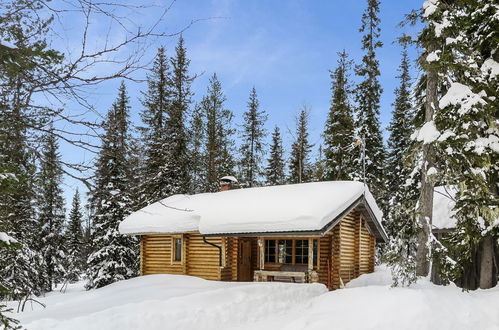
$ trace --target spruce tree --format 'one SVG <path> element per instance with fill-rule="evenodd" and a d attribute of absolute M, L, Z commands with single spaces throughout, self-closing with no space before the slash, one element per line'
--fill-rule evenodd
<path fill-rule="evenodd" d="M 310 182 L 312 179 L 312 170 L 309 157 L 313 145 L 308 142 L 309 136 L 308 129 L 309 113 L 305 106 L 300 112 L 298 118 L 296 119 L 297 123 L 296 131 L 294 136 L 294 140 L 291 147 L 290 167 L 290 177 L 289 179 L 291 183 L 301 183 Z"/>
<path fill-rule="evenodd" d="M 8 295 L 10 299 L 22 299 L 34 294 L 40 294 L 44 289 L 44 284 L 40 277 L 44 265 L 40 253 L 36 250 L 37 234 L 39 230 L 38 224 L 35 219 L 35 171 L 32 147 L 28 144 L 28 132 L 27 128 L 29 117 L 27 111 L 19 102 L 19 93 L 8 86 L 1 86 L 2 98 L 0 104 L 0 167 L 1 175 L 5 177 L 0 184 L 0 229 L 16 239 L 22 246 L 14 252 L 4 249 L 0 249 L 0 276 L 3 280 L 2 284 L 9 289 Z"/>
<path fill-rule="evenodd" d="M 175 56 L 170 60 L 171 66 L 171 79 L 169 83 L 171 92 L 171 102 L 167 109 L 166 132 L 167 136 L 165 138 L 169 153 L 168 158 L 169 162 L 169 166 L 165 168 L 165 175 L 169 182 L 169 194 L 187 193 L 189 186 L 189 162 L 187 149 L 188 137 L 186 132 L 185 123 L 188 110 L 192 101 L 191 83 L 194 78 L 189 75 L 188 68 L 190 63 L 184 45 L 184 40 L 181 35 L 175 50 Z"/>
<path fill-rule="evenodd" d="M 348 59 L 348 55 L 344 49 L 342 53 L 338 53 L 338 63 L 336 68 L 330 75 L 332 82 L 331 90 L 332 92 L 331 103 L 323 135 L 325 147 L 324 150 L 324 180 L 350 180 L 355 169 L 354 167 L 353 146 L 355 141 L 354 134 L 354 123 L 353 112 L 350 100 L 351 90 L 349 79 L 349 71 L 353 62 Z"/>
<path fill-rule="evenodd" d="M 272 137 L 272 141 L 270 147 L 269 157 L 267 160 L 267 167 L 265 168 L 266 184 L 269 185 L 280 185 L 284 184 L 286 180 L 285 171 L 285 165 L 284 152 L 281 135 L 279 127 L 276 126 L 273 132 Z"/>
<path fill-rule="evenodd" d="M 446 46 L 436 49 L 426 48 L 426 68 L 437 68 L 441 80 L 439 92 L 440 98 L 434 109 L 435 144 L 435 156 L 439 176 L 446 182 L 455 185 L 457 190 L 455 212 L 457 227 L 446 240 L 445 249 L 435 249 L 436 261 L 442 264 L 445 275 L 452 280 L 459 280 L 468 288 L 489 288 L 497 284 L 497 240 L 499 236 L 499 201 L 497 188 L 499 163 L 499 131 L 498 127 L 499 89 L 499 78 L 497 72 L 499 65 L 499 33 L 497 20 L 489 19 L 498 15 L 499 9 L 494 1 L 458 1 L 450 4 L 440 1 L 433 1 L 425 10 L 429 23 L 428 34 Z M 465 271 L 479 262 L 478 272 L 480 276 L 467 278 Z M 448 262 L 450 255 L 458 257 L 454 262 Z M 473 259 L 476 252 L 480 255 L 480 260 Z"/>
<path fill-rule="evenodd" d="M 205 114 L 199 104 L 196 104 L 192 113 L 189 124 L 188 145 L 190 184 L 189 192 L 191 194 L 204 192 L 206 175 L 205 158 L 206 132 L 205 130 L 206 126 Z"/>
<path fill-rule="evenodd" d="M 53 128 L 49 128 L 49 132 L 43 137 L 43 146 L 40 163 L 40 169 L 37 180 L 37 196 L 38 218 L 40 230 L 38 244 L 38 249 L 44 258 L 45 264 L 43 275 L 45 282 L 44 286 L 46 291 L 51 291 L 54 284 L 63 282 L 65 273 L 63 262 L 65 255 L 63 240 L 63 230 L 65 219 L 65 213 L 63 192 L 62 187 L 63 175 L 57 141 L 53 133 Z"/>
<path fill-rule="evenodd" d="M 215 73 L 210 79 L 207 93 L 201 102 L 201 107 L 206 119 L 206 144 L 204 148 L 205 152 L 205 191 L 218 191 L 220 178 L 227 175 L 233 175 L 235 163 L 234 158 L 234 144 L 233 137 L 234 131 L 232 124 L 233 115 L 231 111 L 225 108 L 224 103 L 226 99 L 219 81 Z"/>
<path fill-rule="evenodd" d="M 88 258 L 87 289 L 98 288 L 120 280 L 131 278 L 137 274 L 137 243 L 134 238 L 122 235 L 118 231 L 119 224 L 131 211 L 130 207 L 132 202 L 129 195 L 130 189 L 130 169 L 128 159 L 129 147 L 128 142 L 129 138 L 128 127 L 129 101 L 124 83 L 119 88 L 118 96 L 108 113 L 107 118 L 104 124 L 105 132 L 102 138 L 102 145 L 96 162 L 95 187 L 91 193 L 92 217 L 93 230 L 92 234 L 93 252 Z"/>
<path fill-rule="evenodd" d="M 142 172 L 143 180 L 140 189 L 140 202 L 137 208 L 143 207 L 147 205 L 169 196 L 172 191 L 170 172 L 171 167 L 170 150 L 168 143 L 168 128 L 172 126 L 167 124 L 172 103 L 171 74 L 170 65 L 165 48 L 159 47 L 154 63 L 150 73 L 147 77 L 148 85 L 148 89 L 144 96 L 143 104 L 146 108 L 140 115 L 145 126 L 140 128 L 142 133 L 142 139 L 144 143 L 145 155 L 144 168 Z"/>
<path fill-rule="evenodd" d="M 74 194 L 65 235 L 66 259 L 66 281 L 71 282 L 77 282 L 85 269 L 86 260 L 84 258 L 83 247 L 83 231 L 82 227 L 83 215 L 81 209 L 81 203 L 78 188 Z"/>
<path fill-rule="evenodd" d="M 411 143 L 410 136 L 414 129 L 414 113 L 411 100 L 411 80 L 409 72 L 410 67 L 407 49 L 407 43 L 402 38 L 402 57 L 400 65 L 398 78 L 400 82 L 399 86 L 395 89 L 395 102 L 393 103 L 392 118 L 388 130 L 390 133 L 388 140 L 388 152 L 386 164 L 386 189 L 390 192 L 391 196 L 389 202 L 388 213 L 384 225 L 391 237 L 395 232 L 395 225 L 393 222 L 397 221 L 395 214 L 397 209 L 407 198 L 406 192 L 403 192 L 403 187 L 411 173 L 412 169 L 404 163 L 406 157 Z"/>
<path fill-rule="evenodd" d="M 263 173 L 262 162 L 265 150 L 264 151 L 265 144 L 264 139 L 266 135 L 266 131 L 264 126 L 267 119 L 267 116 L 264 110 L 259 110 L 259 102 L 255 88 L 253 87 L 250 93 L 247 111 L 243 114 L 244 120 L 240 136 L 241 140 L 240 152 L 241 156 L 240 161 L 240 167 L 241 173 L 240 180 L 246 187 L 252 187 L 259 184 L 260 177 Z"/>
<path fill-rule="evenodd" d="M 385 150 L 380 125 L 380 97 L 382 93 L 382 89 L 379 80 L 380 73 L 379 68 L 379 63 L 376 57 L 376 50 L 382 46 L 380 39 L 379 0 L 367 0 L 367 7 L 362 16 L 362 24 L 359 31 L 364 33 L 362 40 L 362 48 L 365 52 L 361 64 L 356 67 L 356 73 L 362 80 L 356 87 L 355 99 L 357 104 L 356 111 L 356 133 L 358 137 L 363 140 L 365 151 L 365 178 L 371 191 L 381 207 L 385 209 L 384 183 L 383 176 L 384 172 Z M 362 162 L 362 152 L 358 149 L 356 163 L 356 171 L 355 176 L 361 180 L 364 176 Z"/>

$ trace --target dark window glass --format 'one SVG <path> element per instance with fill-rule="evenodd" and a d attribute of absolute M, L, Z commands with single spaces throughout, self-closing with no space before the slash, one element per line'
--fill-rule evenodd
<path fill-rule="evenodd" d="M 317 265 L 318 248 L 318 240 L 313 240 L 313 264 L 316 265 Z"/>
<path fill-rule="evenodd" d="M 265 262 L 271 263 L 275 263 L 276 261 L 276 240 L 265 240 Z"/>
<path fill-rule="evenodd" d="M 278 257 L 279 263 L 285 264 L 291 264 L 292 262 L 292 240 L 279 240 L 278 245 Z"/>
<path fill-rule="evenodd" d="M 174 261 L 181 261 L 182 257 L 182 239 L 180 238 L 175 238 L 175 248 Z"/>
<path fill-rule="evenodd" d="M 308 264 L 308 240 L 296 240 L 295 245 L 295 263 L 298 264 Z"/>

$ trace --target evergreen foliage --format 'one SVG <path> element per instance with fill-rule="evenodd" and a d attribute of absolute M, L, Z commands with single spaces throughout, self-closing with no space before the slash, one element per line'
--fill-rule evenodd
<path fill-rule="evenodd" d="M 240 164 L 241 175 L 239 179 L 245 186 L 252 187 L 259 184 L 260 177 L 263 173 L 262 162 L 265 151 L 264 149 L 265 145 L 264 140 L 266 133 L 264 126 L 267 119 L 267 116 L 264 110 L 259 110 L 259 103 L 256 91 L 254 86 L 250 93 L 247 110 L 243 115 L 244 120 L 240 136 L 241 140 L 240 151 L 241 156 L 240 160 Z"/>
<path fill-rule="evenodd" d="M 303 183 L 312 181 L 313 173 L 309 158 L 310 152 L 313 145 L 309 143 L 309 135 L 308 131 L 309 113 L 307 109 L 303 107 L 297 119 L 297 125 L 293 143 L 291 147 L 290 167 L 290 177 L 289 179 L 291 183 Z"/>
<path fill-rule="evenodd" d="M 148 85 L 148 89 L 144 96 L 143 104 L 146 108 L 141 114 L 142 120 L 145 126 L 141 128 L 145 152 L 145 157 L 143 173 L 143 182 L 140 188 L 140 208 L 169 196 L 173 189 L 169 174 L 171 162 L 170 156 L 169 135 L 168 128 L 171 128 L 171 122 L 168 124 L 173 92 L 171 86 L 171 74 L 170 65 L 165 48 L 159 47 L 154 63 L 150 73 L 147 77 Z"/>
<path fill-rule="evenodd" d="M 382 46 L 380 39 L 379 0 L 367 0 L 367 7 L 362 16 L 362 24 L 359 31 L 364 33 L 362 40 L 362 48 L 365 52 L 361 64 L 356 67 L 356 73 L 362 80 L 356 87 L 355 99 L 357 104 L 355 125 L 358 138 L 362 139 L 365 147 L 365 159 L 366 165 L 365 172 L 366 182 L 381 208 L 386 211 L 384 199 L 384 165 L 386 154 L 380 127 L 380 97 L 382 93 L 382 89 L 379 80 L 380 73 L 379 68 L 379 63 L 376 57 L 376 50 Z M 363 179 L 361 152 L 359 151 L 359 156 L 356 160 L 355 171 L 355 178 Z"/>
<path fill-rule="evenodd" d="M 231 111 L 225 108 L 224 103 L 226 98 L 222 90 L 221 84 L 215 73 L 210 79 L 207 94 L 203 98 L 200 105 L 203 112 L 203 116 L 206 120 L 205 127 L 206 136 L 204 149 L 205 155 L 204 168 L 205 178 L 204 191 L 219 191 L 219 179 L 224 176 L 229 175 L 233 175 L 235 163 L 234 156 L 234 139 L 233 141 L 234 130 L 232 124 L 233 115 Z"/>
<path fill-rule="evenodd" d="M 414 112 L 411 100 L 411 80 L 409 72 L 410 67 L 406 43 L 402 42 L 403 47 L 401 63 L 399 67 L 399 76 L 400 84 L 395 90 L 395 102 L 393 103 L 392 118 L 388 130 L 390 133 L 388 140 L 388 153 L 386 163 L 386 188 L 390 193 L 390 197 L 388 211 L 384 226 L 390 236 L 394 236 L 400 228 L 396 228 L 395 222 L 399 220 L 404 221 L 406 219 L 395 216 L 402 204 L 408 199 L 408 192 L 404 188 L 405 182 L 409 179 L 412 169 L 406 162 L 409 149 L 411 143 L 410 136 L 414 129 Z"/>
<path fill-rule="evenodd" d="M 77 188 L 74 194 L 65 235 L 66 261 L 66 281 L 75 282 L 79 280 L 85 269 L 86 261 L 84 258 L 83 233 L 82 225 L 83 217 L 79 192 Z"/>
<path fill-rule="evenodd" d="M 90 201 L 93 209 L 93 230 L 92 234 L 93 252 L 88 259 L 88 278 L 87 289 L 98 288 L 120 280 L 127 279 L 136 276 L 138 266 L 137 243 L 135 238 L 125 236 L 120 234 L 118 230 L 119 223 L 130 213 L 132 202 L 129 197 L 130 185 L 130 169 L 128 161 L 128 142 L 129 138 L 128 127 L 129 102 L 125 85 L 122 83 L 119 89 L 118 97 L 108 112 L 107 119 L 104 124 L 105 132 L 102 138 L 102 146 L 96 162 L 95 188 L 92 192 Z"/>
<path fill-rule="evenodd" d="M 354 123 L 353 112 L 350 100 L 351 90 L 351 86 L 349 80 L 349 71 L 353 62 L 348 59 L 348 55 L 345 50 L 338 55 L 337 68 L 329 74 L 332 81 L 331 90 L 332 94 L 330 107 L 323 135 L 325 147 L 324 150 L 324 180 L 350 180 L 355 169 L 353 161 L 354 127 Z"/>
<path fill-rule="evenodd" d="M 205 113 L 199 104 L 196 104 L 192 113 L 189 124 L 188 143 L 188 151 L 190 180 L 189 193 L 199 193 L 204 192 L 206 178 L 205 156 L 205 152 L 204 148 L 206 139 L 206 126 Z"/>
<path fill-rule="evenodd" d="M 282 140 L 280 131 L 279 127 L 276 126 L 273 132 L 272 137 L 272 141 L 270 147 L 269 157 L 267 160 L 267 167 L 265 168 L 266 184 L 269 185 L 280 185 L 284 184 L 286 180 L 285 171 L 285 167 L 284 150 L 282 144 Z"/>

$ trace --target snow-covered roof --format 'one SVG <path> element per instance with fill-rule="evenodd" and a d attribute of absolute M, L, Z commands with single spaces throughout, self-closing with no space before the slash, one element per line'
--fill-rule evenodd
<path fill-rule="evenodd" d="M 454 213 L 453 209 L 455 205 L 456 186 L 438 186 L 434 188 L 433 208 L 433 212 L 432 221 L 433 229 L 452 229 L 456 227 L 456 220 L 454 217 Z"/>
<path fill-rule="evenodd" d="M 384 240 L 386 235 L 381 224 L 382 214 L 367 187 L 362 182 L 346 181 L 332 181 L 300 184 L 250 188 L 192 195 L 175 195 L 150 205 L 128 216 L 120 225 L 120 232 L 124 234 L 174 233 L 197 231 L 206 235 L 221 234 L 303 232 L 317 232 L 323 230 L 352 208 L 362 204 L 370 216 L 376 236 Z"/>

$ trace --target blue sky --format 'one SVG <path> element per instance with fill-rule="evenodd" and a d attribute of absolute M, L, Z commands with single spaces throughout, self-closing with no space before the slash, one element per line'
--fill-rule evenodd
<path fill-rule="evenodd" d="M 300 108 L 305 105 L 310 108 L 310 124 L 311 142 L 318 146 L 329 106 L 330 96 L 330 83 L 329 70 L 334 69 L 339 51 L 345 49 L 358 64 L 362 56 L 359 28 L 361 16 L 366 4 L 365 0 L 345 1 L 311 1 L 297 0 L 285 1 L 179 0 L 173 5 L 162 28 L 169 32 L 176 31 L 192 19 L 201 18 L 211 18 L 195 24 L 184 33 L 192 73 L 201 75 L 193 82 L 194 100 L 199 101 L 206 90 L 208 79 L 215 71 L 221 81 L 227 100 L 226 106 L 235 113 L 235 125 L 241 123 L 242 114 L 245 110 L 250 89 L 255 85 L 261 106 L 270 115 L 266 126 L 269 131 L 277 124 L 283 132 L 287 147 L 292 137 L 287 132 L 294 129 L 294 118 Z M 381 73 L 380 81 L 384 91 L 381 100 L 381 120 L 383 129 L 388 125 L 391 114 L 391 104 L 394 99 L 393 91 L 397 85 L 397 70 L 400 60 L 400 46 L 392 42 L 403 33 L 415 33 L 407 28 L 396 27 L 405 14 L 422 6 L 422 1 L 386 1 L 381 2 L 381 36 L 384 46 L 378 51 Z M 88 101 L 93 104 L 99 113 L 104 114 L 114 100 L 120 81 L 110 81 L 89 92 Z M 145 89 L 145 84 L 127 82 L 132 102 L 132 120 L 137 123 L 142 106 L 140 102 L 140 91 Z M 65 161 L 89 160 L 94 156 L 62 144 L 61 151 Z M 177 38 L 156 40 L 148 47 L 145 58 L 152 59 L 158 46 L 163 45 L 172 53 Z M 65 181 L 68 198 L 76 186 L 82 186 L 76 181 L 69 179 Z M 104 24 L 96 23 L 93 32 L 97 41 L 105 31 Z M 147 14 L 137 18 L 146 22 L 150 19 Z M 66 32 L 70 35 L 77 30 L 67 27 Z M 137 72 L 137 77 L 143 78 L 146 72 Z M 411 57 L 416 58 L 415 50 L 411 50 Z"/>

